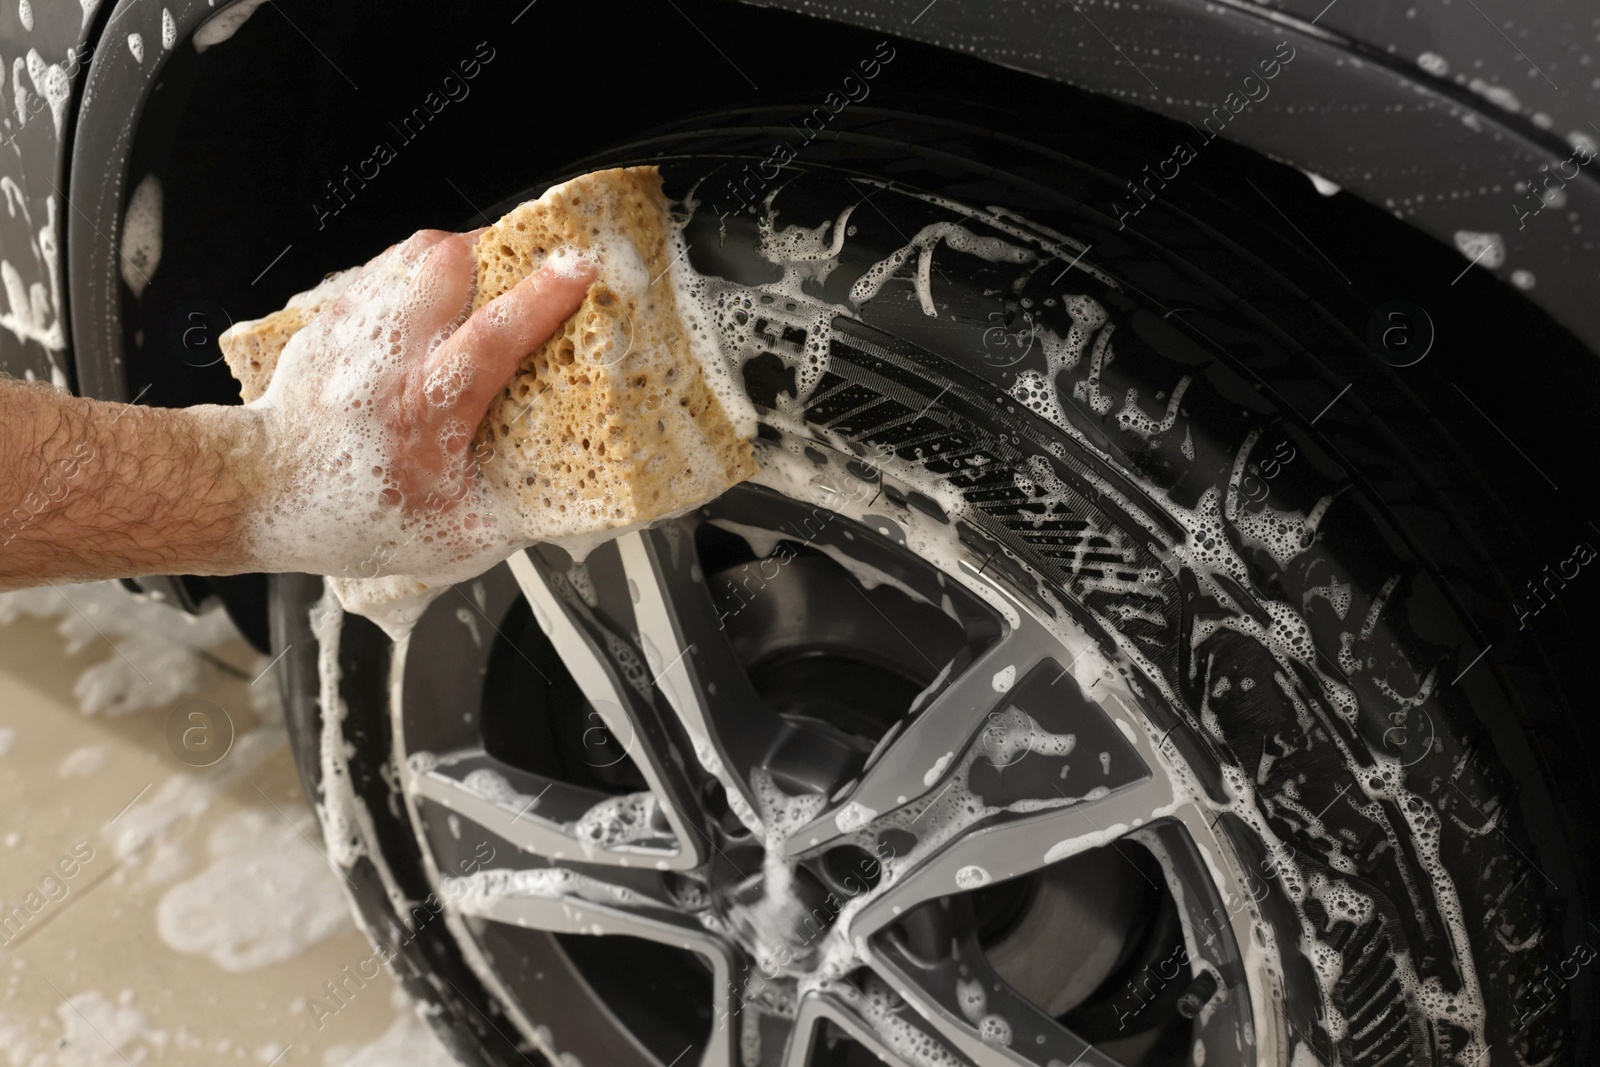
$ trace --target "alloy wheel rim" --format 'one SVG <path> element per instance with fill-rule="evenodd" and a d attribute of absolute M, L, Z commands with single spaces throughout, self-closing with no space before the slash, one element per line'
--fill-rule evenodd
<path fill-rule="evenodd" d="M 1112 1007 L 1121 1018 L 1186 993 L 1207 1062 L 1277 1062 L 1281 1045 L 1272 1004 L 1271 945 L 1240 856 L 1174 747 L 1152 731 L 1130 690 L 1099 699 L 1061 697 L 1091 682 L 1092 640 L 1064 632 L 1031 597 L 960 545 L 940 567 L 910 551 L 926 535 L 951 541 L 932 509 L 888 508 L 878 493 L 893 476 L 812 443 L 802 458 L 774 445 L 766 449 L 768 489 L 737 489 L 709 508 L 655 530 L 627 534 L 576 567 L 559 551 L 538 549 L 512 557 L 495 599 L 479 584 L 431 610 L 444 620 L 397 651 L 393 667 L 395 738 L 411 820 L 452 927 L 474 967 L 549 1056 L 573 1053 L 572 1043 L 520 1011 L 517 984 L 477 943 L 492 924 L 571 937 L 622 936 L 690 952 L 710 974 L 710 1022 L 697 1056 L 702 1064 L 775 1063 L 799 1067 L 841 1036 L 892 1062 L 1116 1064 L 1004 978 L 977 932 L 973 894 L 1105 853 L 1152 857 L 1183 928 L 1184 960 L 1120 976 Z M 821 559 L 855 583 L 853 610 L 886 633 L 898 623 L 881 606 L 896 597 L 959 622 L 962 639 L 936 646 L 934 681 L 875 743 L 772 713 L 727 632 L 785 595 L 777 582 Z M 453 734 L 412 683 L 437 667 L 416 642 L 453 625 L 486 658 L 510 603 L 520 597 L 585 701 L 582 739 L 613 741 L 596 762 L 614 759 L 618 741 L 646 790 L 600 790 L 512 766 L 488 754 L 480 716 L 465 712 Z M 757 581 L 716 599 L 696 545 L 706 528 L 753 543 Z M 865 855 L 876 883 L 844 898 L 836 881 L 821 909 L 788 907 L 796 880 L 827 883 L 826 862 L 850 854 L 861 885 Z M 497 861 L 458 875 L 437 846 L 464 822 L 496 842 Z M 664 1048 L 642 1051 L 668 1063 Z"/>

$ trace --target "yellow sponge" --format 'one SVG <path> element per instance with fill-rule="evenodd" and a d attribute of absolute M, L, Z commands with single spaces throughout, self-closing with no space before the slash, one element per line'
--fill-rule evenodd
<path fill-rule="evenodd" d="M 592 172 L 553 188 L 538 200 L 520 205 L 482 233 L 475 246 L 478 270 L 474 310 L 520 283 L 558 249 L 577 249 L 599 262 L 599 275 L 580 307 L 552 337 L 527 357 L 514 379 L 492 404 L 473 441 L 483 477 L 500 501 L 513 501 L 530 537 L 539 538 L 555 529 L 588 534 L 642 523 L 703 503 L 756 472 L 750 443 L 733 425 L 694 351 L 670 276 L 677 250 L 658 171 L 652 166 Z M 338 297 L 357 271 L 348 271 L 293 299 L 287 307 L 261 319 L 237 324 L 221 337 L 221 348 L 247 403 L 265 392 L 283 348 L 292 336 Z"/>

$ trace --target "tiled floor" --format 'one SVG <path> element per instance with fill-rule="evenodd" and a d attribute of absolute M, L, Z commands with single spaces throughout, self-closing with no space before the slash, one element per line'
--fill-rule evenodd
<path fill-rule="evenodd" d="M 130 1064 L 368 1067 L 449 1065 L 449 1059 L 403 1004 L 386 972 L 336 1002 L 323 987 L 372 951 L 349 918 L 337 880 L 320 854 L 320 834 L 300 790 L 273 700 L 262 697 L 273 678 L 249 683 L 268 663 L 235 638 L 198 653 L 136 621 L 122 627 L 95 609 L 105 590 L 79 590 L 57 619 L 25 616 L 0 627 L 0 1009 L 0 1062 L 17 1067 L 123 1067 Z M 204 770 L 185 765 L 168 745 L 168 722 L 205 727 L 190 711 L 216 716 L 218 706 L 233 720 L 238 734 L 226 758 Z M 189 694 L 119 715 L 85 715 L 73 688 L 89 669 L 83 692 L 92 703 L 142 701 L 195 675 Z M 95 635 L 73 655 L 56 629 L 60 622 L 120 639 Z"/>

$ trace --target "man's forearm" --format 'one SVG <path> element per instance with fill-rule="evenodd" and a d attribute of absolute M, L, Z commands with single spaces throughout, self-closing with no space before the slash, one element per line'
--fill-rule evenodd
<path fill-rule="evenodd" d="M 247 533 L 252 499 L 260 493 L 266 441 L 258 414 L 245 408 L 209 406 L 170 410 L 110 404 L 71 397 L 42 385 L 0 380 L 0 530 L 0 590 L 56 582 L 168 573 L 232 573 L 253 569 Z"/>
<path fill-rule="evenodd" d="M 477 264 L 471 236 L 424 230 L 376 257 L 285 347 L 267 392 L 251 405 L 161 409 L 90 401 L 0 377 L 0 588 L 154 574 L 310 573 L 349 578 L 407 576 L 401 584 L 441 586 L 482 573 L 526 541 L 516 519 L 499 513 L 471 451 L 474 430 L 527 357 L 579 308 L 598 271 L 592 262 L 557 255 L 512 288 L 473 311 Z"/>

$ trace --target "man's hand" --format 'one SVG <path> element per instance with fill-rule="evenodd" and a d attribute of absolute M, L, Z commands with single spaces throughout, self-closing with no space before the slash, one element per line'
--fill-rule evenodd
<path fill-rule="evenodd" d="M 270 440 L 272 476 L 255 539 L 258 551 L 280 568 L 362 579 L 397 573 L 421 576 L 431 584 L 476 575 L 514 548 L 496 529 L 496 515 L 484 496 L 470 442 L 490 403 L 525 358 L 577 308 L 593 276 L 593 268 L 573 263 L 566 274 L 547 267 L 467 318 L 474 287 L 473 236 L 425 230 L 370 262 L 329 309 L 300 331 L 285 348 L 266 394 L 249 407 L 262 413 Z"/>
<path fill-rule="evenodd" d="M 468 317 L 475 283 L 471 236 L 425 230 L 369 262 L 335 305 L 300 332 L 285 350 L 266 394 L 252 405 L 157 409 L 79 400 L 39 386 L 0 380 L 0 384 L 0 587 L 160 573 L 211 574 L 294 570 L 348 577 L 407 572 L 449 579 L 483 569 L 515 547 L 498 536 L 469 447 L 489 404 L 524 359 L 577 308 L 594 273 L 590 265 L 569 261 L 565 270 L 546 268 Z"/>

